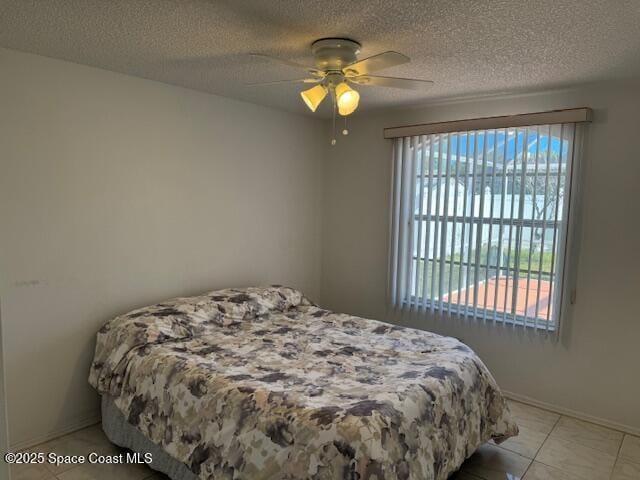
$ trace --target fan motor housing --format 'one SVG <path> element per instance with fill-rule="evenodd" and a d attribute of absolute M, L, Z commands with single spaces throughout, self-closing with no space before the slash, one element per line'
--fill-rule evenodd
<path fill-rule="evenodd" d="M 331 71 L 333 70 L 340 71 L 349 64 L 353 63 L 357 60 L 357 56 L 360 52 L 361 46 L 358 42 L 349 39 L 339 38 L 326 38 L 315 41 L 311 46 L 315 59 L 315 64 L 316 68 L 326 71 Z"/>

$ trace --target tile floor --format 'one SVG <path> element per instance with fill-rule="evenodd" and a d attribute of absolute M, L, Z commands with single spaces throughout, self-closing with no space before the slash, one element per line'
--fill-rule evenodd
<path fill-rule="evenodd" d="M 510 402 L 511 409 L 520 427 L 520 435 L 497 446 L 492 443 L 485 444 L 463 464 L 459 472 L 453 475 L 449 480 L 640 480 L 640 438 L 515 402 Z M 14 480 L 167 480 L 167 478 L 142 465 L 83 465 L 70 468 L 66 466 L 56 468 L 49 465 L 18 466 L 12 470 Z M 62 455 L 87 455 L 91 452 L 113 454 L 119 452 L 118 448 L 109 443 L 98 424 L 33 448 L 34 452 L 55 452 Z"/>

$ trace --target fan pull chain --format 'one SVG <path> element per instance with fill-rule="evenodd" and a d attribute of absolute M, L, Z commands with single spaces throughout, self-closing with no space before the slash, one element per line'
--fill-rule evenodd
<path fill-rule="evenodd" d="M 332 98 L 333 111 L 332 116 L 332 133 L 333 137 L 331 141 L 331 146 L 335 146 L 337 142 L 336 137 L 336 115 L 337 107 L 335 95 L 332 91 L 331 99 Z"/>
<path fill-rule="evenodd" d="M 349 130 L 347 128 L 347 116 L 345 116 L 344 119 L 344 129 L 342 131 L 342 135 L 346 135 L 345 136 L 349 134 Z"/>

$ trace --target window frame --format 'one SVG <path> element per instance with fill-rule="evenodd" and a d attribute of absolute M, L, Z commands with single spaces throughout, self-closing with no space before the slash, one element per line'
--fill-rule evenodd
<path fill-rule="evenodd" d="M 419 213 L 414 210 L 410 211 L 408 218 L 412 225 L 408 228 L 411 241 L 409 254 L 399 255 L 398 235 L 399 223 L 400 198 L 403 193 L 398 191 L 398 174 L 404 178 L 405 171 L 396 172 L 395 159 L 392 177 L 390 224 L 391 236 L 389 244 L 389 298 L 392 305 L 404 311 L 419 311 L 423 309 L 427 312 L 465 317 L 469 317 L 478 322 L 532 327 L 542 331 L 559 333 L 563 317 L 567 315 L 568 306 L 575 300 L 575 273 L 577 266 L 576 228 L 580 217 L 578 203 L 581 178 L 580 168 L 582 149 L 583 123 L 591 121 L 592 115 L 591 110 L 585 108 L 532 114 L 535 120 L 545 119 L 545 123 L 534 122 L 529 126 L 527 114 L 515 116 L 495 117 L 497 126 L 491 126 L 492 118 L 460 121 L 480 127 L 468 130 L 450 129 L 461 126 L 459 121 L 385 129 L 385 137 L 399 139 L 395 142 L 404 142 L 399 149 L 394 146 L 394 158 L 401 152 L 403 156 L 411 154 L 402 151 L 402 145 L 410 145 L 415 149 L 419 143 L 414 138 L 424 135 L 447 134 L 449 139 L 452 134 L 457 135 L 457 143 L 464 136 L 482 131 L 486 135 L 490 130 L 497 136 L 499 130 L 515 129 L 517 134 L 524 127 L 535 126 L 539 143 L 541 127 L 549 127 L 549 137 L 554 126 L 562 125 L 559 137 L 565 140 L 562 129 L 565 124 L 573 124 L 570 138 L 566 138 L 567 144 L 566 159 L 561 168 L 565 189 L 563 195 L 567 197 L 558 207 L 559 218 L 528 219 L 508 217 L 502 211 L 502 215 L 486 217 L 482 215 L 467 216 L 466 211 L 450 213 L 448 209 L 427 215 L 422 213 L 422 204 Z M 399 303 L 392 290 L 398 287 L 398 270 L 409 270 L 409 283 L 418 282 L 417 275 L 420 273 L 414 265 L 435 262 L 449 266 L 449 272 L 453 271 L 454 264 L 459 267 L 470 266 L 486 275 L 490 271 L 495 271 L 505 267 L 499 263 L 491 260 L 488 252 L 484 255 L 476 249 L 476 260 L 462 257 L 457 260 L 440 255 L 438 259 L 429 259 L 429 252 L 423 252 L 424 243 L 415 242 L 416 250 L 412 247 L 417 235 L 422 235 L 422 231 L 416 233 L 418 222 L 429 222 L 434 225 L 453 224 L 492 226 L 497 225 L 519 229 L 538 227 L 553 229 L 557 234 L 557 259 L 551 263 L 551 271 L 547 271 L 533 264 L 524 269 L 518 268 L 518 273 L 527 275 L 528 280 L 548 276 L 555 279 L 549 287 L 551 293 L 548 307 L 551 311 L 548 319 L 542 319 L 538 316 L 536 302 L 536 316 L 520 315 L 513 309 L 504 312 L 495 307 L 487 308 L 486 293 L 484 305 L 478 300 L 471 306 L 466 299 L 464 303 L 452 301 L 450 302 L 417 295 L 419 287 L 404 287 L 410 291 L 410 295 L 404 295 Z M 478 167 L 475 163 L 473 172 L 469 172 L 468 166 L 463 173 L 458 172 L 457 161 L 455 175 L 449 170 L 451 153 L 449 149 L 445 169 L 439 164 L 437 170 L 432 172 L 430 167 L 429 180 L 436 178 L 446 179 L 473 178 Z M 509 169 L 499 172 L 494 171 L 490 174 L 480 173 L 483 182 L 490 179 L 492 186 L 497 178 L 510 176 Z M 517 174 L 525 178 L 531 177 L 536 178 L 547 175 L 547 173 L 538 172 L 539 161 L 536 157 L 536 172 L 525 169 Z M 415 171 L 422 163 L 413 164 L 408 178 L 413 177 L 413 183 L 426 178 L 424 172 Z M 476 277 L 465 289 L 476 288 L 485 280 L 480 280 Z M 474 162 L 487 160 L 485 151 L 480 157 L 474 150 Z M 409 198 L 413 199 L 411 205 L 415 206 L 417 188 L 415 184 Z M 398 263 L 399 256 L 408 260 L 403 269 Z M 504 122 L 516 117 L 518 121 L 511 125 Z M 403 137 L 399 133 L 406 133 L 409 127 L 411 136 Z M 445 295 L 449 296 L 460 290 L 459 285 L 457 290 L 451 290 Z M 558 117 L 563 122 L 557 123 L 548 121 Z M 477 257 L 486 256 L 486 261 L 479 261 Z M 441 241 L 436 235 L 434 240 L 436 244 Z M 423 275 L 430 268 L 423 266 Z M 425 237 L 431 233 L 426 227 Z M 539 263 L 541 264 L 543 255 L 541 250 Z M 452 148 L 447 140 L 447 149 Z M 420 203 L 424 200 L 420 192 Z M 450 248 L 454 252 L 455 242 Z M 491 245 L 493 236 L 488 240 Z M 439 278 L 443 269 L 438 272 Z M 444 188 L 448 188 L 449 180 Z M 472 249 L 466 254 L 471 255 Z M 449 280 L 450 288 L 453 281 Z M 393 135 L 388 133 L 393 129 Z M 485 145 L 488 140 L 482 140 Z M 512 170 L 518 170 L 516 165 Z M 440 279 L 435 282 L 445 282 Z"/>

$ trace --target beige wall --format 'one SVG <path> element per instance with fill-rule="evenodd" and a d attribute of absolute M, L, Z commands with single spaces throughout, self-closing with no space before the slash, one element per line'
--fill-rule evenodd
<path fill-rule="evenodd" d="M 228 286 L 280 282 L 298 287 L 331 308 L 380 319 L 388 318 L 385 304 L 391 143 L 382 139 L 383 126 L 580 106 L 593 106 L 597 118 L 590 130 L 584 161 L 583 210 L 578 277 L 578 301 L 563 342 L 555 344 L 533 333 L 432 318 L 398 319 L 404 323 L 460 337 L 480 354 L 505 389 L 544 402 L 640 429 L 640 348 L 640 325 L 636 299 L 640 290 L 640 226 L 637 221 L 640 160 L 636 144 L 640 91 L 635 84 L 617 84 L 536 95 L 434 104 L 424 108 L 357 114 L 350 123 L 351 134 L 329 148 L 327 126 L 313 119 L 82 66 L 0 49 L 0 296 L 3 306 L 3 330 L 11 444 L 33 442 L 97 418 L 96 396 L 86 382 L 97 327 L 116 314 L 175 295 Z"/>
<path fill-rule="evenodd" d="M 10 436 L 13 445 L 40 439 L 97 418 L 97 397 L 86 381 L 96 333 L 102 322 L 119 313 L 176 295 L 196 293 L 221 287 L 271 283 L 282 283 L 298 287 L 317 299 L 320 279 L 321 173 L 324 135 L 319 121 L 258 106 L 56 60 L 0 49 L 0 294 L 2 298 Z"/>
<path fill-rule="evenodd" d="M 4 371 L 5 364 L 4 366 L 3 344 L 4 342 L 2 332 L 2 314 L 1 310 L 2 306 L 0 303 L 0 455 L 2 455 L 9 450 L 8 439 L 7 416 Z M 4 461 L 0 461 L 0 478 L 5 479 L 9 479 L 9 465 Z"/>
<path fill-rule="evenodd" d="M 595 120 L 589 131 L 583 165 L 583 220 L 579 238 L 580 251 L 577 275 L 577 302 L 561 343 L 554 343 L 533 332 L 500 328 L 452 319 L 418 318 L 399 318 L 398 322 L 462 338 L 482 357 L 504 389 L 551 405 L 640 430 L 640 318 L 638 303 L 640 292 L 640 222 L 640 150 L 638 146 L 638 113 L 640 109 L 640 90 L 638 83 L 628 82 L 543 94 L 435 104 L 426 107 L 357 115 L 351 122 L 349 137 L 341 139 L 336 147 L 328 147 L 324 174 L 322 302 L 331 308 L 377 319 L 389 318 L 385 300 L 387 267 L 391 142 L 383 139 L 382 128 L 388 126 L 584 106 L 595 108 Z"/>

